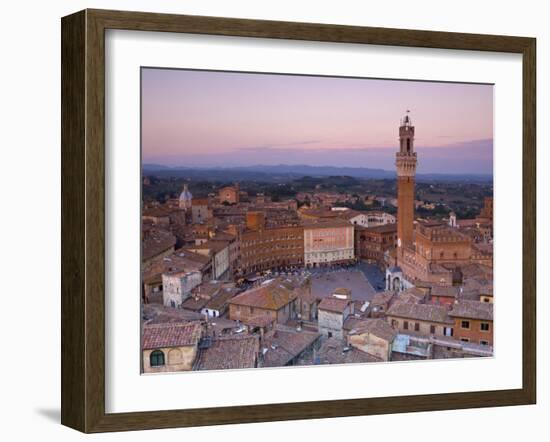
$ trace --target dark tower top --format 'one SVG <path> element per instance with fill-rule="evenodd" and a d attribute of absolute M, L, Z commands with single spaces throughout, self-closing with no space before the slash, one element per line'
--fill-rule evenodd
<path fill-rule="evenodd" d="M 414 132 L 415 128 L 412 126 L 412 122 L 408 114 L 401 120 L 401 124 L 399 128 L 400 148 L 400 153 L 407 154 L 412 154 L 414 151 Z"/>
<path fill-rule="evenodd" d="M 416 153 L 414 150 L 414 136 L 415 128 L 412 124 L 411 117 L 407 114 L 401 121 L 399 129 L 399 134 L 400 148 L 396 155 L 397 176 L 414 176 L 416 171 Z"/>

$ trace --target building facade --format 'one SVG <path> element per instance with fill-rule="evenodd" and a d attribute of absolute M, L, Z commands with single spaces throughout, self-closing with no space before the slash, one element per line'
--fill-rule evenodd
<path fill-rule="evenodd" d="M 455 304 L 449 314 L 455 321 L 454 328 L 454 337 L 464 342 L 469 342 L 477 344 L 493 346 L 493 304 L 485 302 L 462 300 Z"/>
<path fill-rule="evenodd" d="M 355 259 L 354 246 L 354 226 L 346 221 L 336 219 L 332 220 L 320 220 L 304 223 L 304 262 L 307 267 L 315 267 L 339 263 L 349 263 Z"/>
<path fill-rule="evenodd" d="M 290 286 L 281 280 L 275 279 L 264 283 L 258 287 L 248 290 L 236 296 L 229 300 L 229 318 L 232 320 L 240 321 L 246 324 L 253 323 L 259 318 L 268 319 L 278 323 L 283 324 L 297 316 L 297 295 L 294 291 L 294 287 Z"/>
<path fill-rule="evenodd" d="M 177 308 L 190 296 L 193 289 L 201 283 L 202 279 L 202 274 L 198 271 L 193 271 L 189 272 L 185 271 L 178 271 L 174 272 L 166 273 L 162 275 L 163 296 L 163 304 L 167 307 Z"/>
<path fill-rule="evenodd" d="M 392 305 L 386 313 L 386 318 L 389 324 L 396 330 L 403 334 L 411 332 L 426 335 L 449 336 L 453 336 L 453 327 L 455 322 L 448 314 L 448 309 L 443 306 L 428 304 L 418 304 L 402 302 L 397 302 Z"/>
<path fill-rule="evenodd" d="M 395 247 L 397 243 L 397 228 L 395 224 L 387 224 L 366 228 L 357 228 L 355 233 L 356 251 L 357 257 L 376 264 L 381 267 L 385 267 L 385 253 Z"/>
<path fill-rule="evenodd" d="M 238 183 L 233 186 L 229 186 L 222 188 L 218 191 L 218 197 L 220 203 L 232 204 L 236 204 L 240 202 L 240 189 Z"/>
<path fill-rule="evenodd" d="M 206 222 L 209 218 L 209 206 L 207 198 L 194 198 L 192 201 L 192 220 L 194 224 L 201 224 Z"/>
<path fill-rule="evenodd" d="M 304 230 L 302 226 L 293 226 L 265 227 L 265 216 L 257 212 L 247 213 L 247 229 L 240 236 L 240 256 L 239 269 L 242 274 L 247 274 L 275 268 L 298 266 L 302 266 L 304 262 Z"/>
<path fill-rule="evenodd" d="M 172 372 L 173 371 L 188 371 L 192 369 L 197 353 L 198 343 L 200 339 L 202 331 L 202 326 L 198 323 L 177 324 L 168 323 L 166 324 L 144 325 L 142 335 L 142 364 L 144 373 Z"/>
<path fill-rule="evenodd" d="M 344 339 L 344 323 L 349 316 L 354 314 L 354 304 L 350 297 L 337 297 L 333 296 L 322 299 L 318 306 L 318 332 L 328 338 L 333 338 Z"/>

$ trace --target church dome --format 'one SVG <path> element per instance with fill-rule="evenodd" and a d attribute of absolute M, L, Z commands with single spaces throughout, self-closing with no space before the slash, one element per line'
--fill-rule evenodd
<path fill-rule="evenodd" d="M 186 185 L 185 183 L 184 188 L 180 195 L 179 200 L 183 202 L 191 202 L 192 198 L 193 198 L 191 193 L 189 192 L 187 183 Z"/>

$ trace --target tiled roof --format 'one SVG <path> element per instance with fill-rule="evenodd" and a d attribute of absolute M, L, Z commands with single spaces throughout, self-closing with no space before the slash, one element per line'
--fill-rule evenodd
<path fill-rule="evenodd" d="M 155 324 L 154 325 L 148 324 L 143 327 L 142 338 L 142 349 L 151 349 L 171 347 L 190 346 L 195 346 L 200 338 L 202 328 L 200 323 L 194 322 L 193 323 L 179 324 L 175 323 Z"/>
<path fill-rule="evenodd" d="M 396 232 L 397 230 L 397 224 L 395 223 L 390 223 L 386 224 L 372 227 L 368 227 L 366 230 L 367 232 L 386 233 Z"/>
<path fill-rule="evenodd" d="M 384 292 L 380 292 L 375 294 L 371 301 L 371 305 L 379 305 L 388 303 L 392 298 L 394 296 L 394 292 L 390 291 L 386 291 Z"/>
<path fill-rule="evenodd" d="M 380 338 L 390 342 L 394 339 L 398 332 L 392 328 L 387 322 L 381 319 L 372 319 L 368 318 L 370 319 L 365 319 L 357 323 L 352 330 L 350 330 L 349 334 L 358 334 L 369 333 Z"/>
<path fill-rule="evenodd" d="M 297 297 L 296 293 L 279 279 L 275 279 L 264 283 L 258 287 L 246 291 L 232 298 L 229 302 L 230 304 L 247 306 L 261 308 L 271 310 L 278 310 L 293 301 Z"/>
<path fill-rule="evenodd" d="M 166 323 L 170 322 L 183 324 L 195 321 L 200 321 L 203 317 L 199 314 L 188 310 L 166 307 L 162 304 L 155 304 L 151 303 L 142 305 L 142 318 L 145 324 L 153 324 Z"/>
<path fill-rule="evenodd" d="M 173 211 L 173 210 L 166 207 L 152 207 L 150 208 L 144 209 L 142 212 L 142 216 L 145 217 L 168 217 Z"/>
<path fill-rule="evenodd" d="M 209 301 L 208 298 L 207 298 L 191 296 L 185 300 L 182 304 L 181 307 L 188 310 L 200 312 L 206 305 Z"/>
<path fill-rule="evenodd" d="M 250 327 L 266 327 L 276 321 L 276 318 L 271 316 L 272 315 L 257 315 L 259 316 L 247 317 L 242 319 L 241 322 Z"/>
<path fill-rule="evenodd" d="M 425 297 L 425 293 L 421 290 L 415 287 L 413 287 L 403 291 L 398 294 L 396 301 L 399 302 L 416 303 L 420 303 Z"/>
<path fill-rule="evenodd" d="M 455 298 L 459 295 L 460 291 L 460 287 L 452 286 L 446 286 L 448 287 L 440 286 L 433 286 L 431 290 L 431 295 L 433 296 L 444 297 L 450 297 Z"/>
<path fill-rule="evenodd" d="M 353 347 L 346 347 L 343 342 L 335 338 L 329 338 L 323 343 L 321 347 L 316 353 L 317 363 L 322 364 L 339 364 L 356 363 L 379 362 L 382 360 L 375 356 L 362 351 Z"/>
<path fill-rule="evenodd" d="M 299 332 L 276 329 L 274 332 L 268 334 L 264 339 L 262 345 L 262 352 L 264 356 L 263 367 L 271 367 L 284 366 L 303 352 L 313 344 L 321 335 L 317 333 L 304 331 Z"/>
<path fill-rule="evenodd" d="M 349 220 L 362 215 L 364 216 L 368 216 L 368 212 L 362 212 L 350 209 L 351 210 L 335 211 L 336 213 L 340 212 L 339 215 L 342 218 Z"/>
<path fill-rule="evenodd" d="M 223 309 L 226 304 L 228 304 L 229 300 L 237 293 L 238 289 L 234 288 L 226 287 L 228 288 L 223 288 L 215 295 L 208 302 L 205 307 L 212 310 L 219 310 Z"/>
<path fill-rule="evenodd" d="M 347 227 L 351 228 L 354 226 L 350 222 L 340 219 L 318 219 L 314 220 L 304 220 L 303 223 L 304 229 L 313 229 L 334 228 L 343 228 Z"/>
<path fill-rule="evenodd" d="M 477 319 L 484 320 L 493 320 L 493 304 L 484 302 L 464 300 L 462 300 L 457 303 L 453 305 L 451 312 L 449 312 L 449 316 L 461 318 Z"/>
<path fill-rule="evenodd" d="M 145 260 L 152 258 L 166 251 L 175 246 L 176 242 L 176 237 L 169 232 L 164 230 L 151 228 L 153 229 L 149 229 L 142 242 L 142 259 Z"/>
<path fill-rule="evenodd" d="M 214 338 L 209 347 L 200 350 L 194 366 L 195 370 L 213 370 L 254 368 L 256 365 L 257 355 L 259 347 L 259 341 L 257 336 L 249 335 L 233 335 L 231 336 Z"/>
<path fill-rule="evenodd" d="M 342 326 L 343 330 L 349 331 L 353 329 L 354 329 L 365 320 L 365 318 L 353 315 L 347 317 Z"/>
<path fill-rule="evenodd" d="M 386 314 L 388 316 L 393 316 L 408 319 L 413 319 L 430 322 L 447 323 L 453 323 L 452 319 L 448 316 L 447 309 L 442 306 L 427 304 L 403 303 L 394 303 L 388 310 Z"/>
<path fill-rule="evenodd" d="M 351 301 L 347 299 L 340 299 L 332 297 L 328 297 L 322 299 L 318 306 L 318 309 L 338 313 L 343 313 L 346 308 Z"/>

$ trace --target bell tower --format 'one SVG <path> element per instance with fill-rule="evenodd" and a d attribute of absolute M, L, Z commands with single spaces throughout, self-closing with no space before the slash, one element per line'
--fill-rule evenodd
<path fill-rule="evenodd" d="M 399 139 L 400 145 L 399 150 L 396 154 L 396 163 L 398 186 L 397 229 L 398 241 L 398 248 L 412 244 L 413 240 L 414 205 L 415 193 L 415 180 L 417 160 L 417 155 L 414 149 L 414 135 L 415 129 L 409 116 L 409 110 L 401 122 L 399 129 Z"/>

